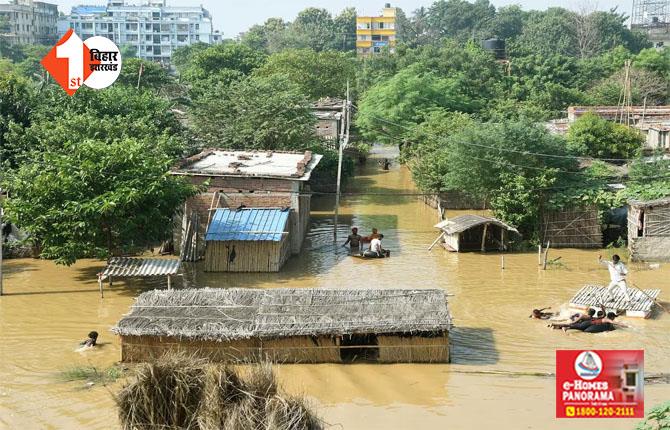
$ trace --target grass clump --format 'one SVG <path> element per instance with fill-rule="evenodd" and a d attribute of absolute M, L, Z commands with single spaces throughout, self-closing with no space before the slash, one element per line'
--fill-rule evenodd
<path fill-rule="evenodd" d="M 66 382 L 83 381 L 99 384 L 106 384 L 114 382 L 124 376 L 124 371 L 122 368 L 115 366 L 110 367 L 106 369 L 99 369 L 93 366 L 75 366 L 60 371 L 59 378 Z"/>
<path fill-rule="evenodd" d="M 270 364 L 251 365 L 242 371 L 226 365 L 211 364 L 204 360 L 182 355 L 168 355 L 156 361 L 137 367 L 131 380 L 116 396 L 120 420 L 125 430 L 173 429 L 196 430 L 231 429 L 298 430 L 319 430 L 323 428 L 321 422 L 311 411 L 304 399 L 285 395 L 280 390 Z"/>

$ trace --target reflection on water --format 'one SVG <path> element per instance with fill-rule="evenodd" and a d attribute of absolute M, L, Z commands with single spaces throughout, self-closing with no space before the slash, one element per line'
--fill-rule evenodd
<path fill-rule="evenodd" d="M 451 334 L 453 353 L 451 365 L 286 365 L 279 368 L 280 377 L 291 391 L 305 393 L 314 398 L 328 422 L 356 429 L 383 428 L 547 428 L 559 428 L 554 419 L 553 378 L 491 376 L 464 374 L 471 371 L 554 372 L 554 349 L 646 348 L 646 373 L 670 372 L 670 316 L 658 313 L 650 320 L 626 320 L 633 328 L 596 335 L 550 331 L 545 323 L 528 319 L 531 308 L 549 306 L 559 309 L 584 282 L 606 282 L 608 274 L 596 264 L 597 251 L 551 250 L 551 257 L 562 257 L 563 268 L 539 271 L 536 253 L 505 255 L 505 270 L 500 269 L 500 254 L 451 254 L 437 248 L 428 253 L 427 248 L 435 238 L 436 211 L 401 193 L 414 191 L 408 171 L 396 165 L 384 172 L 373 160 L 347 188 L 347 193 L 369 193 L 343 197 L 337 230 L 338 242 L 334 243 L 333 196 L 318 196 L 313 199 L 312 227 L 301 255 L 291 259 L 280 274 L 205 274 L 198 263 L 187 267 L 181 284 L 191 287 L 316 287 L 447 288 L 456 326 Z M 101 262 L 83 261 L 72 267 L 58 267 L 49 262 L 26 259 L 5 262 L 5 289 L 8 294 L 0 299 L 0 428 L 109 428 L 116 421 L 113 402 L 107 389 L 78 390 L 78 383 L 62 383 L 54 376 L 59 370 L 75 365 L 109 366 L 121 357 L 117 339 L 107 331 L 128 309 L 133 299 L 144 289 L 161 286 L 144 282 L 116 283 L 102 301 L 97 294 L 96 273 L 103 267 Z M 358 226 L 362 235 L 376 227 L 385 234 L 385 247 L 393 251 L 391 259 L 367 260 L 351 258 L 342 246 L 351 226 Z M 661 299 L 670 299 L 670 265 L 655 271 L 633 267 L 631 280 L 643 288 L 662 288 Z M 76 354 L 76 344 L 91 330 L 100 331 L 103 348 Z M 670 397 L 670 389 L 666 384 L 647 388 L 648 406 Z M 608 428 L 632 428 L 629 420 L 611 420 Z M 578 425 L 561 421 L 562 428 Z"/>

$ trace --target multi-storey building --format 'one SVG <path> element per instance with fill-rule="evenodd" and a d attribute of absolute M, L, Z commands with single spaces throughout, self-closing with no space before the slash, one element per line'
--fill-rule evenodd
<path fill-rule="evenodd" d="M 213 43 L 215 38 L 212 29 L 212 20 L 209 12 L 201 6 L 179 7 L 167 6 L 166 0 L 153 0 L 141 5 L 131 5 L 122 0 L 109 0 L 107 6 L 78 6 L 72 8 L 71 15 L 66 18 L 67 24 L 59 26 L 62 31 L 71 28 L 84 40 L 93 36 L 104 36 L 115 42 L 119 47 L 128 46 L 135 48 L 137 57 L 168 64 L 175 49 L 179 47 L 201 42 L 209 44 Z"/>
<path fill-rule="evenodd" d="M 13 0 L 6 4 L 0 4 L 0 38 L 13 45 L 20 44 L 39 44 L 52 45 L 57 41 L 58 35 L 57 30 L 58 12 L 57 5 L 53 4 L 28 0 Z"/>
<path fill-rule="evenodd" d="M 367 55 L 379 53 L 386 47 L 393 53 L 396 43 L 396 9 L 387 2 L 381 16 L 361 16 L 357 17 L 357 39 L 356 44 L 358 55 Z"/>

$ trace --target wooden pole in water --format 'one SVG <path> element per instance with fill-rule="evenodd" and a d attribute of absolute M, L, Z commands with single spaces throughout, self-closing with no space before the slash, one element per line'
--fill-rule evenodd
<path fill-rule="evenodd" d="M 542 265 L 542 246 L 540 243 L 538 246 L 538 266 Z"/>
<path fill-rule="evenodd" d="M 485 241 L 488 227 L 488 223 L 484 225 L 484 228 L 482 236 L 481 247 L 481 252 L 485 252 Z"/>
<path fill-rule="evenodd" d="M 550 246 L 550 241 L 548 241 L 547 246 L 546 250 L 545 248 L 543 263 L 543 270 L 546 270 L 548 254 Z"/>
<path fill-rule="evenodd" d="M 446 233 L 442 232 L 438 237 L 430 246 L 428 249 L 428 251 L 431 251 L 432 249 L 439 241 L 441 239 L 445 236 Z"/>
<path fill-rule="evenodd" d="M 104 298 L 103 288 L 103 284 L 102 275 L 100 272 L 98 275 L 98 281 L 100 294 L 101 298 Z"/>
<path fill-rule="evenodd" d="M 501 269 L 504 270 L 505 268 L 505 264 L 504 255 L 502 255 L 501 258 Z"/>
<path fill-rule="evenodd" d="M 171 276 L 169 275 L 167 275 L 167 286 L 168 290 L 171 290 Z"/>

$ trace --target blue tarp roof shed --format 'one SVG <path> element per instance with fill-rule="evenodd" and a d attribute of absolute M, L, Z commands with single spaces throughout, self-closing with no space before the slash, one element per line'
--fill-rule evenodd
<path fill-rule="evenodd" d="M 207 231 L 206 237 L 206 241 L 273 241 L 277 242 L 281 241 L 288 221 L 290 211 L 276 208 L 247 208 L 239 210 L 232 210 L 227 209 L 217 209 Z"/>

